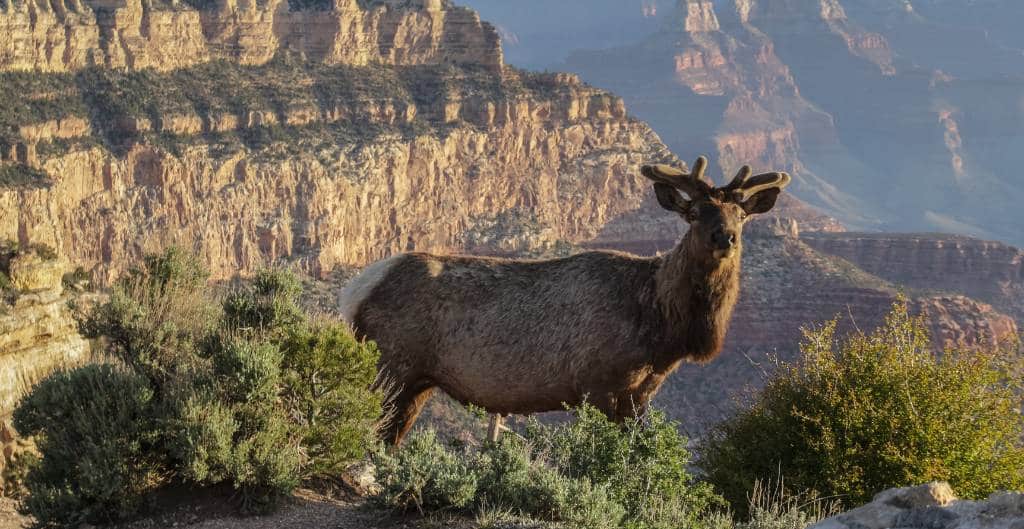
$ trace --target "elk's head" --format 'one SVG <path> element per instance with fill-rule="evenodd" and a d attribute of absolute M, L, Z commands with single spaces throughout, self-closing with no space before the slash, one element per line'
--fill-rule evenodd
<path fill-rule="evenodd" d="M 703 155 L 697 159 L 689 173 L 666 165 L 647 165 L 642 168 L 642 174 L 653 181 L 658 201 L 663 208 L 678 213 L 691 227 L 689 236 L 692 249 L 700 254 L 719 260 L 731 258 L 739 252 L 743 225 L 750 216 L 767 212 L 774 206 L 781 191 L 792 180 L 786 172 L 775 172 L 753 175 L 750 166 L 743 166 L 728 185 L 717 187 L 705 180 L 704 174 L 708 161 Z"/>

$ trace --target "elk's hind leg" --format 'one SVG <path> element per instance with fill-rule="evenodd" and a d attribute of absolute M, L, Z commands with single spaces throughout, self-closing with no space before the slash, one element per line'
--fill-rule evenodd
<path fill-rule="evenodd" d="M 382 430 L 383 440 L 393 446 L 397 446 L 412 427 L 425 404 L 434 391 L 435 387 L 425 382 L 418 382 L 402 388 L 392 402 L 393 408 L 392 413 L 386 418 Z"/>

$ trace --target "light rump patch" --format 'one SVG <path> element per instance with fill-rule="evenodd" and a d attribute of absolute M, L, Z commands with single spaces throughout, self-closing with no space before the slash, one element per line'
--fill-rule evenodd
<path fill-rule="evenodd" d="M 374 288 L 384 280 L 392 269 L 405 255 L 399 254 L 372 264 L 347 283 L 339 295 L 339 311 L 345 321 L 354 326 L 356 315 L 364 300 L 373 292 Z"/>

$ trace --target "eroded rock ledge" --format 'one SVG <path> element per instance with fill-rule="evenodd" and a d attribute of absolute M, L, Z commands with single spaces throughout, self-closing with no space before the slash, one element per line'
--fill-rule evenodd
<path fill-rule="evenodd" d="M 106 284 L 143 253 L 177 241 L 197 250 L 209 265 L 216 280 L 249 273 L 266 263 L 287 258 L 318 277 L 342 265 L 360 266 L 395 252 L 417 249 L 436 251 L 515 251 L 546 244 L 592 239 L 613 219 L 638 208 L 650 195 L 637 166 L 658 159 L 679 164 L 648 126 L 627 116 L 621 99 L 562 74 L 534 74 L 505 67 L 500 75 L 479 66 L 331 66 L 284 55 L 263 66 L 245 66 L 222 61 L 164 73 L 91 69 L 75 74 L 6 74 L 17 109 L 0 116 L 0 166 L 43 171 L 51 180 L 45 185 L 0 188 L 0 238 L 48 244 L 91 272 L 99 284 Z"/>
<path fill-rule="evenodd" d="M 281 51 L 290 51 L 326 64 L 374 64 L 407 65 L 452 63 L 469 63 L 501 70 L 502 55 L 497 31 L 471 10 L 452 6 L 445 0 L 264 0 L 0 0 L 0 71 L 70 72 L 93 66 L 112 68 L 172 70 L 220 59 L 247 65 L 265 64 Z"/>
<path fill-rule="evenodd" d="M 62 277 L 66 269 L 66 261 L 57 257 L 44 257 L 32 251 L 19 253 L 9 260 L 0 258 L 0 272 L 11 282 L 0 301 L 0 421 L 12 411 L 18 400 L 31 385 L 59 366 L 73 365 L 86 359 L 89 353 L 89 344 L 79 335 L 68 306 L 68 297 L 64 292 Z"/>

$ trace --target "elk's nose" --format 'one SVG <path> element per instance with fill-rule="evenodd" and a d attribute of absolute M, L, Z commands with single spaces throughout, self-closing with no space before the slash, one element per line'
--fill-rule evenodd
<path fill-rule="evenodd" d="M 729 249 L 735 246 L 737 242 L 737 236 L 736 232 L 727 230 L 722 230 L 715 232 L 712 238 L 715 245 L 720 249 Z"/>

